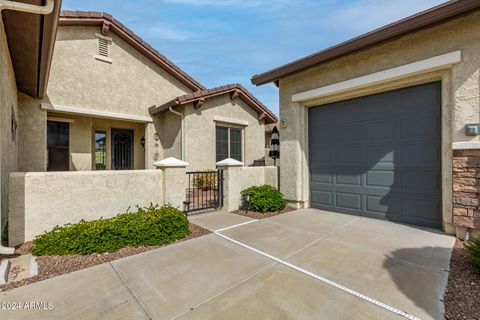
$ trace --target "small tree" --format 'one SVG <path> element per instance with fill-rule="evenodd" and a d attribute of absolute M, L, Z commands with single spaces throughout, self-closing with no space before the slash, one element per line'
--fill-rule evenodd
<path fill-rule="evenodd" d="M 479 236 L 475 239 L 468 245 L 467 246 L 466 250 L 469 255 L 469 257 L 471 264 L 480 270 L 480 236 Z"/>

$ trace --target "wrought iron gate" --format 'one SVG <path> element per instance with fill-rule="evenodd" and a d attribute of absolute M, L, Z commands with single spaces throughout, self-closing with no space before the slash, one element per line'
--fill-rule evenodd
<path fill-rule="evenodd" d="M 187 214 L 209 209 L 220 209 L 223 205 L 223 170 L 219 169 L 218 170 L 206 171 L 187 172 L 188 180 L 188 187 L 186 190 L 186 201 L 184 201 L 184 210 Z"/>

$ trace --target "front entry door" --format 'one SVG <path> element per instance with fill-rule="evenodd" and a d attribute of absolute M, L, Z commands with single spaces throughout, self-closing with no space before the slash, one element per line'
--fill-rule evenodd
<path fill-rule="evenodd" d="M 133 170 L 133 160 L 134 152 L 133 139 L 134 135 L 132 130 L 116 129 L 111 129 L 111 140 L 112 162 L 112 170 Z"/>
<path fill-rule="evenodd" d="M 69 123 L 51 121 L 47 121 L 47 146 L 48 160 L 47 171 L 69 171 Z"/>

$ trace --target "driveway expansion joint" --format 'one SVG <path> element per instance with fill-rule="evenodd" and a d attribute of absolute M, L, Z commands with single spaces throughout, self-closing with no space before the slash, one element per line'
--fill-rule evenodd
<path fill-rule="evenodd" d="M 127 289 L 130 294 L 137 303 L 147 318 L 151 320 L 153 319 L 152 316 L 150 316 L 145 307 L 140 300 L 131 289 L 126 281 L 121 274 L 110 261 L 108 263 L 122 283 Z"/>
<path fill-rule="evenodd" d="M 280 264 L 297 271 L 333 287 L 379 307 L 410 320 L 419 320 L 421 319 L 412 315 L 401 310 L 391 306 L 369 297 L 363 294 L 326 278 L 281 259 L 262 251 L 241 242 L 232 238 L 221 233 L 222 229 L 214 231 L 214 234 L 226 240 L 236 244 L 246 249 L 275 261 Z M 232 226 L 227 229 L 235 228 L 237 226 Z M 352 223 L 362 218 L 359 218 L 351 222 Z M 239 226 L 244 224 L 240 224 Z"/>

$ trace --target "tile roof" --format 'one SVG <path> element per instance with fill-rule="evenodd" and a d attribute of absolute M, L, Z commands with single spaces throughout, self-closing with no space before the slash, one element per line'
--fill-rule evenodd
<path fill-rule="evenodd" d="M 239 98 L 243 100 L 248 105 L 259 113 L 259 115 L 264 115 L 266 124 L 275 123 L 278 121 L 274 113 L 270 110 L 243 86 L 239 84 L 229 84 L 210 89 L 207 89 L 180 96 L 173 100 L 161 106 L 154 106 L 149 109 L 150 114 L 153 115 L 167 111 L 171 107 L 173 107 L 203 100 L 227 93 L 237 93 Z"/>

